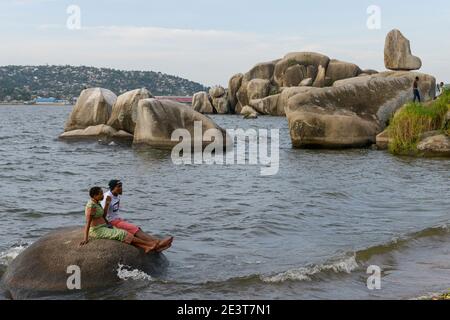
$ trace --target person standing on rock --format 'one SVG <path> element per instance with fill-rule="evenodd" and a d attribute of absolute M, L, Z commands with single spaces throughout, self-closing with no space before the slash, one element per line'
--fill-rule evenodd
<path fill-rule="evenodd" d="M 144 249 L 145 253 L 148 253 L 152 251 L 158 251 L 167 245 L 156 240 L 150 241 L 143 240 L 136 237 L 131 233 L 121 229 L 108 227 L 106 219 L 104 218 L 105 214 L 103 209 L 99 203 L 104 197 L 103 190 L 99 187 L 94 187 L 89 190 L 90 199 L 86 205 L 85 209 L 86 223 L 84 234 L 84 240 L 80 243 L 80 247 L 86 245 L 89 241 L 89 239 L 102 239 L 119 241 L 139 247 Z"/>
<path fill-rule="evenodd" d="M 105 213 L 106 217 L 105 217 L 109 224 L 116 228 L 124 230 L 130 233 L 134 236 L 145 241 L 157 241 L 162 244 L 159 245 L 157 251 L 162 251 L 168 249 L 171 245 L 174 237 L 169 237 L 163 240 L 159 240 L 152 236 L 144 232 L 143 232 L 141 228 L 131 223 L 126 221 L 119 216 L 120 204 L 120 197 L 123 191 L 122 188 L 122 182 L 119 180 L 111 180 L 108 185 L 110 190 L 104 194 L 105 196 L 101 203 Z"/>
<path fill-rule="evenodd" d="M 419 89 L 418 84 L 419 86 L 419 77 L 416 77 L 413 85 L 414 97 L 414 101 L 415 103 L 417 99 L 419 103 L 421 102 L 421 98 Z"/>

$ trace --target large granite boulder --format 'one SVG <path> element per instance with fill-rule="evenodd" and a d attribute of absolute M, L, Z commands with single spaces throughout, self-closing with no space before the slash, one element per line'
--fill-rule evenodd
<path fill-rule="evenodd" d="M 269 95 L 271 86 L 269 80 L 257 79 L 252 79 L 254 80 L 249 81 L 247 87 L 247 91 L 246 89 L 248 101 L 250 101 L 254 99 L 261 99 L 266 97 Z"/>
<path fill-rule="evenodd" d="M 122 130 L 133 134 L 136 122 L 136 113 L 138 102 L 143 99 L 152 98 L 152 95 L 147 89 L 143 88 L 127 92 L 119 96 L 117 100 L 112 109 L 112 113 L 110 118 L 107 124 L 117 130 Z"/>
<path fill-rule="evenodd" d="M 450 157 L 450 136 L 443 134 L 437 134 L 423 139 L 418 143 L 417 148 L 423 155 L 427 156 L 431 156 Z"/>
<path fill-rule="evenodd" d="M 277 95 L 272 95 L 265 98 L 259 99 L 254 99 L 250 100 L 250 106 L 254 109 L 261 114 L 265 115 L 280 116 L 284 115 L 284 110 L 279 110 L 278 107 L 278 102 L 281 95 L 282 94 L 275 94 Z"/>
<path fill-rule="evenodd" d="M 247 89 L 248 85 L 249 82 L 248 82 L 243 79 L 241 85 L 241 86 L 237 92 L 236 96 L 237 100 L 237 103 L 235 107 L 235 113 L 239 114 L 244 106 L 248 105 L 249 103 L 248 93 Z"/>
<path fill-rule="evenodd" d="M 143 271 L 150 275 L 161 275 L 169 263 L 164 255 L 155 253 L 146 255 L 143 250 L 118 241 L 108 240 L 91 240 L 87 245 L 80 247 L 79 245 L 84 236 L 83 227 L 69 227 L 53 231 L 41 238 L 25 250 L 11 262 L 2 278 L 2 285 L 13 299 L 24 299 L 55 294 L 74 293 L 69 290 L 67 285 L 69 278 L 73 273 L 69 266 L 79 266 L 81 290 L 85 291 L 93 289 L 109 288 L 122 282 L 118 276 L 119 264 Z"/>
<path fill-rule="evenodd" d="M 299 85 L 305 77 L 307 72 L 306 67 L 303 65 L 296 64 L 286 69 L 284 76 L 283 82 L 283 86 L 286 87 L 294 87 L 299 86 Z"/>
<path fill-rule="evenodd" d="M 226 114 L 230 113 L 230 109 L 229 108 L 227 95 L 224 95 L 224 96 L 217 98 L 213 98 L 212 100 L 212 104 L 214 108 L 218 114 Z"/>
<path fill-rule="evenodd" d="M 226 91 L 222 86 L 217 86 L 210 88 L 209 93 L 209 94 L 213 99 L 215 98 L 219 98 L 225 95 Z"/>
<path fill-rule="evenodd" d="M 305 105 L 300 112 L 288 113 L 288 119 L 291 138 L 293 147 L 306 148 L 327 148 L 331 149 L 336 148 L 363 147 L 372 144 L 376 135 L 380 130 L 376 121 L 364 118 L 351 111 L 344 109 L 325 110 L 319 107 L 314 107 L 309 105 Z"/>
<path fill-rule="evenodd" d="M 225 131 L 221 128 L 210 118 L 188 107 L 183 104 L 167 100 L 145 99 L 139 102 L 137 111 L 138 115 L 133 143 L 136 145 L 144 145 L 159 148 L 172 148 L 180 142 L 171 140 L 172 134 L 176 129 L 186 129 L 189 133 L 193 143 L 198 142 L 200 138 L 202 145 L 208 145 L 212 141 L 204 141 L 203 136 L 195 138 L 194 132 L 195 122 L 200 122 L 203 134 L 207 129 L 215 129 L 221 132 L 223 136 L 224 145 L 230 142 Z"/>
<path fill-rule="evenodd" d="M 244 106 L 242 109 L 240 114 L 244 116 L 244 119 L 254 119 L 258 118 L 258 113 L 256 110 L 249 106 Z"/>
<path fill-rule="evenodd" d="M 82 91 L 65 125 L 65 131 L 69 131 L 79 129 L 84 129 L 90 126 L 94 126 L 107 123 L 111 115 L 113 105 L 115 104 L 117 97 L 112 91 L 101 88 L 90 88 Z"/>
<path fill-rule="evenodd" d="M 228 88 L 228 101 L 231 113 L 235 113 L 236 111 L 236 106 L 238 102 L 237 97 L 237 93 L 239 89 L 241 86 L 242 80 L 244 76 L 241 72 L 231 77 L 229 81 Z"/>
<path fill-rule="evenodd" d="M 285 57 L 276 63 L 274 71 L 274 80 L 280 87 L 284 85 L 285 82 L 286 72 L 288 69 L 296 65 L 301 65 L 305 67 L 308 73 L 303 78 L 310 78 L 314 79 L 313 86 L 319 87 L 323 86 L 325 79 L 326 70 L 328 66 L 330 59 L 326 56 L 318 53 L 306 52 L 296 52 L 285 55 Z"/>
<path fill-rule="evenodd" d="M 192 106 L 194 110 L 203 114 L 212 114 L 214 113 L 214 109 L 212 104 L 207 93 L 205 92 L 199 92 L 193 95 Z"/>
<path fill-rule="evenodd" d="M 386 72 L 370 76 L 360 77 L 337 81 L 331 88 L 311 88 L 306 92 L 297 94 L 289 99 L 286 110 L 293 147 L 341 148 L 366 146 L 376 142 L 376 137 L 386 126 L 393 113 L 405 103 L 412 99 L 412 84 L 416 76 L 422 79 L 422 94 L 425 100 L 434 99 L 435 89 L 435 78 L 427 75 L 411 72 Z"/>
<path fill-rule="evenodd" d="M 421 60 L 417 57 L 412 55 L 411 51 L 410 42 L 399 30 L 395 29 L 388 33 L 386 38 L 384 54 L 385 65 L 387 69 L 394 70 L 417 70 L 421 68 L 422 64 Z"/>
<path fill-rule="evenodd" d="M 256 79 L 271 80 L 273 76 L 275 66 L 275 62 L 271 61 L 273 62 L 268 62 L 260 63 L 254 66 L 251 70 L 246 73 L 244 77 L 246 81 L 250 81 L 254 79 Z"/>
<path fill-rule="evenodd" d="M 337 60 L 331 60 L 326 71 L 325 84 L 327 86 L 331 86 L 335 82 L 339 80 L 351 78 L 356 77 L 363 72 L 356 64 L 341 61 Z"/>
<path fill-rule="evenodd" d="M 307 92 L 312 88 L 308 87 L 292 87 L 288 88 L 283 89 L 277 102 L 277 108 L 278 116 L 285 116 L 286 114 L 285 108 L 287 107 L 289 99 L 294 96 L 298 94 Z"/>
<path fill-rule="evenodd" d="M 397 71 L 386 71 L 369 76 L 346 79 L 335 82 L 332 87 L 348 86 L 356 88 L 360 86 L 369 90 L 377 99 L 367 104 L 375 104 L 379 103 L 382 107 L 378 108 L 377 116 L 384 128 L 387 123 L 395 112 L 406 103 L 413 100 L 413 95 L 412 88 L 416 77 L 419 77 L 419 89 L 424 103 L 434 100 L 436 96 L 436 78 L 430 75 L 417 72 Z"/>

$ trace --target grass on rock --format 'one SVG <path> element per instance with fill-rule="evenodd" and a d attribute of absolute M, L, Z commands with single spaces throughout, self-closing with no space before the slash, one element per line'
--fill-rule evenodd
<path fill-rule="evenodd" d="M 445 122 L 446 113 L 450 111 L 450 90 L 445 90 L 439 98 L 431 103 L 426 105 L 419 103 L 408 103 L 397 112 L 391 120 L 388 130 L 390 139 L 389 148 L 390 152 L 394 154 L 405 155 L 417 153 L 417 145 L 420 141 L 420 138 L 423 133 L 430 131 L 441 130 L 445 133 L 450 134 L 450 129 Z"/>

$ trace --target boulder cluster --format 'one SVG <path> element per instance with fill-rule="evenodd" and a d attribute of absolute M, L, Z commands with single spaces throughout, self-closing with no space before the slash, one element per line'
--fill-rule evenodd
<path fill-rule="evenodd" d="M 213 87 L 207 92 L 200 92 L 194 95 L 191 108 L 175 102 L 154 99 L 148 90 L 140 89 L 128 92 L 118 97 L 109 90 L 98 88 L 88 89 L 83 91 L 66 125 L 65 132 L 60 138 L 95 138 L 104 137 L 115 140 L 125 140 L 156 147 L 172 147 L 171 135 L 174 130 L 184 128 L 193 133 L 194 122 L 201 121 L 204 130 L 215 128 L 226 134 L 206 114 L 240 114 L 249 119 L 255 119 L 260 115 L 287 116 L 293 146 L 301 148 L 342 148 L 367 146 L 376 142 L 376 138 L 385 128 L 393 114 L 402 106 L 413 98 L 412 84 L 419 77 L 419 90 L 424 102 L 435 98 L 436 81 L 434 77 L 413 71 L 421 68 L 421 59 L 412 55 L 409 40 L 398 30 L 392 30 L 386 37 L 384 54 L 387 71 L 363 70 L 357 64 L 331 59 L 324 54 L 309 52 L 296 52 L 287 54 L 281 59 L 257 64 L 244 74 L 240 73 L 232 76 L 226 89 L 220 86 Z"/>
<path fill-rule="evenodd" d="M 377 135 L 384 130 L 389 120 L 398 109 L 413 98 L 412 84 L 419 77 L 419 89 L 424 102 L 435 98 L 436 79 L 432 76 L 410 71 L 421 69 L 422 63 L 420 59 L 412 55 L 409 40 L 398 30 L 392 30 L 386 37 L 384 56 L 387 71 L 379 72 L 370 69 L 364 70 L 354 63 L 339 61 L 319 53 L 307 52 L 296 52 L 287 54 L 281 59 L 257 64 L 245 74 L 236 74 L 229 79 L 228 89 L 214 87 L 209 93 L 203 92 L 195 94 L 193 102 L 194 109 L 203 113 L 236 113 L 252 119 L 256 118 L 260 115 L 287 116 L 293 147 L 306 148 L 333 148 L 362 147 L 375 143 Z M 228 102 L 225 108 L 224 101 Z"/>
<path fill-rule="evenodd" d="M 139 89 L 127 92 L 118 97 L 109 90 L 101 88 L 90 88 L 82 92 L 65 125 L 65 131 L 59 139 L 97 139 L 108 141 L 131 142 L 136 145 L 146 145 L 159 148 L 171 148 L 179 141 L 172 141 L 172 133 L 177 129 L 187 129 L 194 139 L 194 122 L 201 122 L 203 131 L 210 129 L 218 129 L 226 137 L 225 131 L 218 126 L 208 117 L 183 104 L 167 100 L 160 100 L 154 99 L 151 93 L 146 89 Z M 211 141 L 202 141 L 206 145 Z"/>
<path fill-rule="evenodd" d="M 240 73 L 231 77 L 227 90 L 219 86 L 211 89 L 209 93 L 201 92 L 194 95 L 193 102 L 194 110 L 204 113 L 214 113 L 223 114 L 234 113 L 246 115 L 247 113 L 277 116 L 285 116 L 285 109 L 287 101 L 294 93 L 305 92 L 307 88 L 320 88 L 332 86 L 337 81 L 344 79 L 374 74 L 378 72 L 374 70 L 363 70 L 355 64 L 332 59 L 319 53 L 307 52 L 296 52 L 288 54 L 281 59 L 257 64 L 245 74 Z"/>

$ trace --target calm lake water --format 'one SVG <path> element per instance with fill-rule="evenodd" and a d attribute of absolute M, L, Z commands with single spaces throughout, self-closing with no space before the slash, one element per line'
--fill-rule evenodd
<path fill-rule="evenodd" d="M 106 186 L 109 179 L 119 177 L 124 183 L 122 206 L 126 218 L 142 226 L 144 230 L 159 235 L 175 235 L 174 247 L 165 253 L 170 263 L 163 277 L 152 277 L 136 269 L 131 272 L 119 271 L 117 275 L 124 279 L 122 285 L 108 290 L 86 294 L 82 293 L 62 298 L 120 299 L 409 299 L 447 290 L 450 286 L 450 161 L 443 159 L 421 159 L 394 157 L 387 153 L 370 149 L 337 151 L 292 150 L 286 118 L 262 117 L 256 120 L 244 120 L 237 116 L 212 116 L 222 128 L 280 129 L 280 170 L 276 176 L 260 176 L 260 166 L 240 165 L 173 165 L 169 151 L 153 150 L 140 150 L 118 145 L 106 145 L 96 142 L 68 143 L 57 140 L 72 107 L 36 106 L 0 106 L 0 275 L 4 273 L 9 262 L 27 246 L 49 231 L 62 226 L 82 225 L 88 187 L 95 185 Z M 367 290 L 368 265 L 377 265 L 382 269 L 381 290 Z"/>

